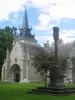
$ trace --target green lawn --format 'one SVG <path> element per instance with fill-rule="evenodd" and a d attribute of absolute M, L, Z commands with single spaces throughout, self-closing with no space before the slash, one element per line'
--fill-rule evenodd
<path fill-rule="evenodd" d="M 38 86 L 42 86 L 45 84 L 39 83 L 25 84 L 11 83 L 0 83 L 0 100 L 75 100 L 75 95 L 67 96 L 58 96 L 44 95 L 29 94 L 26 94 L 26 91 L 28 91 L 33 88 L 36 88 Z M 75 85 L 71 85 L 74 86 L 75 86 Z"/>

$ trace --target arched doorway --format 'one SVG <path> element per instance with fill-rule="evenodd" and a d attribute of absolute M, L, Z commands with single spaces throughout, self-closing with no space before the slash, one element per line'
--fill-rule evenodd
<path fill-rule="evenodd" d="M 15 65 L 12 65 L 10 73 L 12 81 L 15 82 L 19 82 L 20 80 L 20 68 L 18 64 L 13 64 Z"/>

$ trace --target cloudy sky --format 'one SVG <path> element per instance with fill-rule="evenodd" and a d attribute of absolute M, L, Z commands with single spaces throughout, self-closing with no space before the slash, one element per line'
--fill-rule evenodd
<path fill-rule="evenodd" d="M 52 40 L 53 42 L 52 33 L 52 27 L 57 26 L 59 27 L 60 31 L 60 39 L 61 37 L 66 44 L 66 42 L 70 42 L 74 40 L 75 40 L 75 0 L 0 0 L 0 28 L 4 28 L 6 26 L 12 26 L 10 27 L 14 26 L 18 28 L 18 30 L 20 26 L 21 27 L 22 22 L 23 18 L 25 3 L 27 6 L 27 7 L 29 23 L 30 27 L 32 24 L 33 29 L 32 33 L 35 34 L 36 38 L 38 41 L 38 43 L 42 43 L 41 44 L 47 40 L 49 40 L 51 44 Z"/>

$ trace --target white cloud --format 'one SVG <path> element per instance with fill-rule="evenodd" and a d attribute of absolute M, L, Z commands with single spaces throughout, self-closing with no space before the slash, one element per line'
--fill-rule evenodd
<path fill-rule="evenodd" d="M 41 25 L 48 25 L 49 21 L 50 21 L 50 17 L 48 15 L 44 14 L 40 14 L 39 19 Z M 42 22 L 42 20 L 43 20 L 43 21 Z"/>
<path fill-rule="evenodd" d="M 12 12 L 16 12 L 24 8 L 21 6 L 25 4 L 25 2 L 30 2 L 28 3 L 31 7 L 32 4 L 32 7 L 39 8 L 40 12 L 41 11 L 38 21 L 39 19 L 41 24 L 42 23 L 46 24 L 50 22 L 52 20 L 60 20 L 62 18 L 66 18 L 64 17 L 69 18 L 75 18 L 75 12 L 74 14 L 75 6 L 75 0 L 0 0 L 0 20 L 3 19 L 8 19 L 9 16 L 8 15 Z M 44 12 L 48 12 L 48 14 L 47 15 L 42 13 Z M 43 20 L 44 18 L 45 16 L 45 21 Z"/>
<path fill-rule="evenodd" d="M 65 30 L 67 29 L 63 30 L 64 31 L 60 32 L 60 39 L 61 37 L 64 42 L 65 43 L 70 42 L 74 40 L 75 40 L 75 30 Z"/>
<path fill-rule="evenodd" d="M 0 0 L 0 20 L 4 19 L 8 20 L 10 12 L 11 13 L 12 12 L 16 12 L 22 9 L 22 6 L 26 4 L 24 3 L 28 1 L 29 0 Z"/>
<path fill-rule="evenodd" d="M 52 28 L 53 27 L 57 25 L 53 24 L 47 25 L 42 24 L 44 25 L 41 24 L 39 25 L 34 26 L 34 29 L 38 31 L 44 31 L 48 32 L 45 30 L 51 30 Z"/>
<path fill-rule="evenodd" d="M 42 46 L 43 44 L 44 43 L 45 43 L 48 39 L 51 44 L 53 42 L 53 38 L 54 37 L 50 36 L 46 35 L 48 36 L 37 36 L 36 38 Z"/>
<path fill-rule="evenodd" d="M 18 18 L 19 17 L 18 13 L 17 13 L 13 14 L 14 19 L 15 18 Z"/>
<path fill-rule="evenodd" d="M 40 30 L 38 31 L 42 30 L 40 31 L 44 30 L 42 31 L 49 30 L 54 26 L 57 24 L 49 24 L 50 20 L 51 20 L 49 16 L 46 14 L 41 13 L 38 20 L 39 20 L 40 24 L 35 26 L 35 28 L 34 26 L 35 30 Z"/>
<path fill-rule="evenodd" d="M 46 30 L 51 30 L 52 27 L 57 25 L 59 24 L 61 19 L 75 19 L 75 0 L 0 0 L 0 20 L 4 19 L 8 20 L 9 18 L 9 16 L 11 12 L 15 12 L 14 18 L 15 17 L 17 17 L 16 12 L 17 12 L 24 9 L 23 4 L 24 6 L 26 2 L 29 6 L 35 7 L 33 8 L 38 8 L 38 9 L 40 13 L 39 18 L 38 17 L 39 24 L 34 27 L 37 30 L 43 30 L 47 32 Z M 74 36 L 75 32 L 75 30 L 65 30 L 61 32 L 60 33 L 60 39 L 61 37 L 64 41 L 65 42 L 74 40 L 75 38 L 71 38 L 71 36 Z M 50 42 L 53 41 L 52 38 L 52 36 L 41 36 L 36 38 L 41 41 L 51 40 L 50 41 Z M 54 23 L 51 23 L 51 21 L 54 21 Z M 13 22 L 13 19 L 12 20 Z"/>
<path fill-rule="evenodd" d="M 63 43 L 72 42 L 74 39 L 75 41 L 75 30 L 67 30 L 66 29 L 62 30 L 59 34 L 59 38 L 60 38 L 65 42 Z M 53 36 L 49 35 L 45 35 L 47 36 L 39 36 L 35 38 L 41 43 L 43 43 L 48 40 L 50 41 L 50 45 L 54 40 L 53 41 Z"/>
<path fill-rule="evenodd" d="M 65 22 L 67 23 L 69 19 L 75 19 L 75 12 L 74 14 L 75 10 L 74 12 L 75 8 L 75 0 L 31 0 L 32 2 L 33 7 L 38 8 L 39 8 L 40 12 L 40 15 L 38 19 L 39 23 L 39 24 L 35 26 L 35 29 L 38 30 L 46 31 L 46 34 L 49 29 L 50 31 L 52 27 L 59 24 L 62 19 L 64 19 L 64 23 Z M 64 42 L 65 43 L 70 42 L 74 40 L 75 40 L 75 30 L 68 30 L 66 29 L 62 31 L 60 29 L 60 39 L 61 37 Z M 47 40 L 49 40 L 51 44 L 52 41 L 53 43 L 53 37 L 48 35 L 46 36 L 39 36 L 37 39 L 43 43 L 44 42 Z M 51 21 L 54 21 L 54 23 L 51 23 Z"/>
<path fill-rule="evenodd" d="M 58 0 L 29 0 L 31 1 L 33 6 L 36 8 L 40 8 L 49 7 L 51 4 L 56 2 Z"/>
<path fill-rule="evenodd" d="M 75 0 L 29 0 L 32 2 L 32 6 L 36 8 L 39 8 L 40 12 L 40 15 L 38 19 L 39 23 L 36 27 L 36 29 L 41 30 L 45 29 L 48 30 L 47 26 L 51 26 L 48 24 L 51 24 L 51 21 L 55 21 L 55 22 L 55 23 L 52 24 L 57 24 L 56 25 L 60 23 L 60 20 L 67 18 L 70 19 L 75 19 L 75 12 L 74 14 L 75 10 Z M 56 23 L 56 20 L 58 22 Z M 44 13 L 45 12 L 47 13 Z"/>
<path fill-rule="evenodd" d="M 75 0 L 29 0 L 33 2 L 32 3 L 33 7 L 37 8 L 41 8 L 39 9 L 42 10 L 44 12 L 49 12 L 52 17 L 55 18 L 55 17 L 58 18 L 68 17 L 69 18 L 75 18 L 74 10 L 75 8 Z"/>
<path fill-rule="evenodd" d="M 9 16 L 10 13 L 12 12 L 16 12 L 22 10 L 23 10 L 23 5 L 26 3 L 30 6 L 37 8 L 39 8 L 40 12 L 40 15 L 38 19 L 39 23 L 39 26 L 38 24 L 36 29 L 40 29 L 38 30 L 42 29 L 43 30 L 44 28 L 47 29 L 45 28 L 50 29 L 48 28 L 47 27 L 52 20 L 57 20 L 58 23 L 62 18 L 74 18 L 75 20 L 75 12 L 74 14 L 75 6 L 75 0 L 0 0 L 0 20 L 4 19 L 8 20 Z M 43 13 L 46 12 L 47 12 L 47 14 Z M 55 24 L 57 23 L 52 23 Z M 39 27 L 41 28 L 38 28 Z"/>

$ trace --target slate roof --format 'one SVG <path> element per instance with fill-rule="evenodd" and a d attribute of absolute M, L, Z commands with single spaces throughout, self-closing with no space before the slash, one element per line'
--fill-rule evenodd
<path fill-rule="evenodd" d="M 15 38 L 18 40 L 25 40 L 37 42 L 38 41 L 34 38 L 32 38 L 28 35 L 29 36 L 24 35 L 17 35 Z"/>

